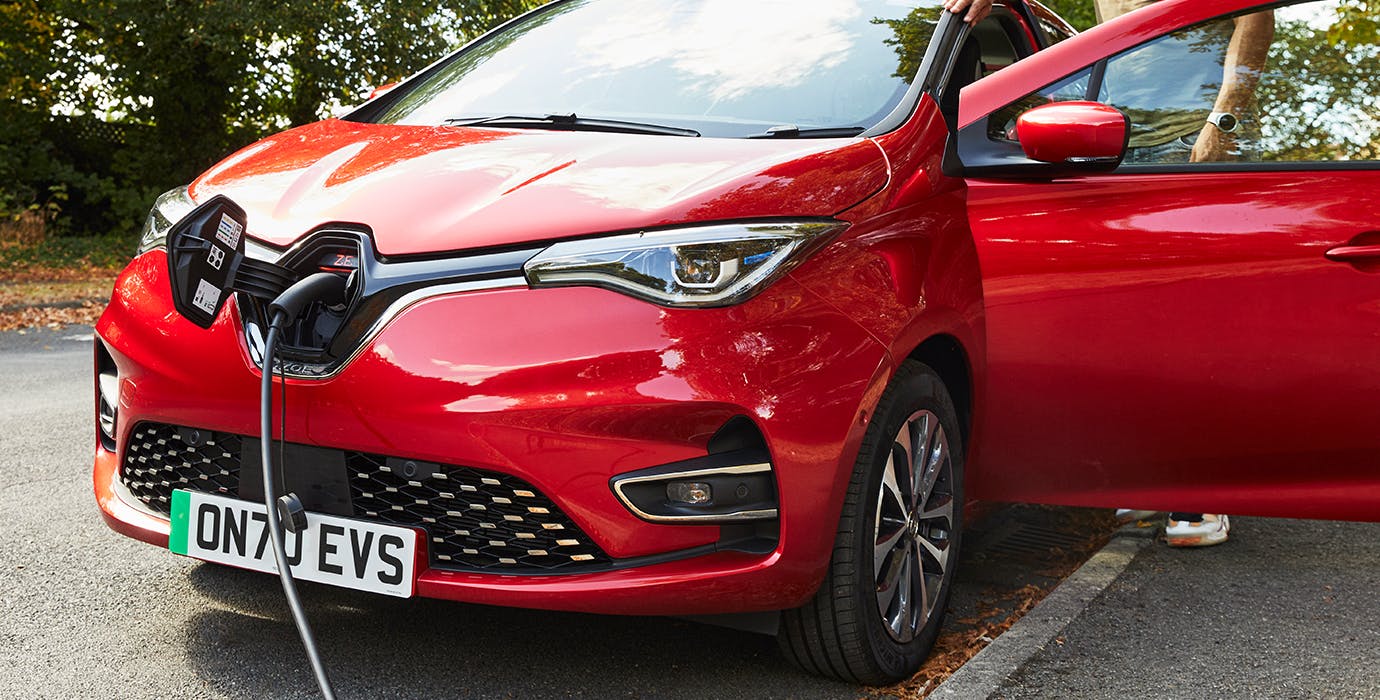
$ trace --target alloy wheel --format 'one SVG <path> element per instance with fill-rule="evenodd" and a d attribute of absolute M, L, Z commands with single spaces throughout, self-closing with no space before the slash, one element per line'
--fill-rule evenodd
<path fill-rule="evenodd" d="M 911 415 L 901 426 L 891 445 L 880 484 L 874 521 L 873 564 L 877 606 L 888 634 L 896 641 L 904 643 L 913 640 L 935 612 L 946 573 L 950 565 L 950 541 L 954 526 L 953 465 L 947 436 L 937 415 L 927 410 L 920 410 Z"/>

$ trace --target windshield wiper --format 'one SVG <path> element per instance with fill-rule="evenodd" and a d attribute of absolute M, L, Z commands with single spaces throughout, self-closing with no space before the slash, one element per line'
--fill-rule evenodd
<path fill-rule="evenodd" d="M 570 130 L 597 131 L 699 137 L 700 133 L 694 130 L 657 124 L 596 118 L 584 118 L 572 114 L 552 114 L 543 116 L 529 115 L 513 115 L 478 117 L 457 117 L 444 120 L 446 125 L 461 126 L 477 126 L 531 128 L 542 128 L 556 130 Z"/>
<path fill-rule="evenodd" d="M 755 139 L 764 138 L 822 138 L 849 137 L 858 135 L 867 130 L 864 126 L 803 128 L 790 124 L 772 127 L 763 133 L 746 137 Z"/>

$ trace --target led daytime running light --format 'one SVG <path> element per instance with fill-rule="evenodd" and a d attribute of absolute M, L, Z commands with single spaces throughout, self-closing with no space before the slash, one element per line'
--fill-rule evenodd
<path fill-rule="evenodd" d="M 777 279 L 846 224 L 833 221 L 725 224 L 656 231 L 556 243 L 524 264 L 524 271 L 531 287 L 590 286 L 613 290 L 669 307 L 721 307 L 743 302 Z"/>

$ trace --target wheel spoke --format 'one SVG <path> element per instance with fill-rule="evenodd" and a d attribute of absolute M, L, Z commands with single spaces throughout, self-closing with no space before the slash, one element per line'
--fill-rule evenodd
<path fill-rule="evenodd" d="M 901 563 L 896 589 L 895 613 L 888 621 L 893 632 L 904 641 L 908 641 L 906 634 L 913 608 L 913 579 L 914 573 L 911 557 L 905 552 L 898 552 L 898 559 Z"/>
<path fill-rule="evenodd" d="M 943 522 L 946 529 L 951 528 L 953 513 L 953 499 L 947 495 L 931 496 L 928 509 L 922 511 L 916 515 L 916 519 L 923 521 L 939 520 Z"/>
<path fill-rule="evenodd" d="M 889 617 L 888 612 L 897 596 L 897 589 L 894 585 L 885 589 L 879 589 L 877 596 L 878 607 L 884 620 L 887 620 L 889 625 L 890 615 Z"/>
<path fill-rule="evenodd" d="M 929 559 L 933 561 L 937 567 L 937 571 L 931 573 L 943 574 L 947 569 L 949 550 L 947 543 L 941 546 L 924 537 L 919 537 L 916 541 L 925 554 L 929 554 Z"/>
<path fill-rule="evenodd" d="M 939 480 L 945 471 L 948 458 L 948 446 L 942 426 L 938 426 L 934 432 L 932 443 L 933 447 L 928 447 L 923 460 L 925 465 L 922 471 L 924 475 L 920 489 L 922 503 L 930 496 Z"/>
<path fill-rule="evenodd" d="M 910 549 L 915 559 L 915 564 L 918 606 L 916 606 L 916 615 L 911 624 L 911 629 L 913 633 L 918 631 L 926 620 L 930 611 L 930 596 L 928 588 L 928 583 L 921 560 L 921 555 L 916 544 L 912 544 Z"/>
<path fill-rule="evenodd" d="M 886 564 L 906 529 L 904 521 L 898 524 L 892 522 L 885 523 L 891 530 L 886 532 L 882 531 L 883 522 L 879 520 L 878 532 L 874 546 L 874 581 L 880 580 L 882 569 Z"/>
<path fill-rule="evenodd" d="M 907 474 L 907 466 L 896 459 L 896 451 L 892 450 L 884 468 L 882 491 L 883 500 L 890 499 L 895 509 L 896 514 L 902 517 L 908 511 L 906 505 L 909 501 L 909 494 L 906 488 L 909 484 L 901 477 Z"/>
<path fill-rule="evenodd" d="M 900 448 L 900 459 L 904 464 L 905 471 L 897 470 L 899 474 L 907 476 L 913 474 L 915 458 L 915 448 L 913 434 L 913 421 L 908 420 L 901 428 L 894 441 L 895 445 Z M 907 480 L 908 486 L 913 483 Z M 895 447 L 892 454 L 896 452 Z"/>
<path fill-rule="evenodd" d="M 930 413 L 926 412 L 909 421 L 905 431 L 910 450 L 908 455 L 910 462 L 909 475 L 910 479 L 909 484 L 911 489 L 909 506 L 913 509 L 921 502 L 925 492 L 922 487 L 926 462 L 926 453 L 933 431 L 934 422 Z"/>
<path fill-rule="evenodd" d="M 896 503 L 901 512 L 908 512 L 911 505 L 911 496 L 912 492 L 911 477 L 912 471 L 915 467 L 911 462 L 911 455 L 905 446 L 900 435 L 897 435 L 896 442 L 891 443 L 891 449 L 886 461 L 886 473 L 882 486 L 891 489 L 896 496 Z"/>
<path fill-rule="evenodd" d="M 879 607 L 884 614 L 890 604 L 891 600 L 895 597 L 904 564 L 904 557 L 899 556 L 901 549 L 894 546 L 884 557 L 884 572 L 880 572 L 876 577 Z"/>

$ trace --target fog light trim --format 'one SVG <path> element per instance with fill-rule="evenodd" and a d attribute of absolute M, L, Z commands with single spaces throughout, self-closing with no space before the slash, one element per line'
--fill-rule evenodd
<path fill-rule="evenodd" d="M 666 523 L 719 523 L 770 520 L 778 517 L 773 469 L 764 452 L 759 450 L 742 450 L 639 471 L 615 477 L 609 482 L 617 497 L 634 515 L 649 522 Z M 715 497 L 706 503 L 696 504 L 671 502 L 665 489 L 673 482 L 693 482 L 712 487 Z M 745 494 L 741 484 L 752 484 Z"/>

